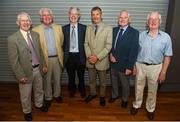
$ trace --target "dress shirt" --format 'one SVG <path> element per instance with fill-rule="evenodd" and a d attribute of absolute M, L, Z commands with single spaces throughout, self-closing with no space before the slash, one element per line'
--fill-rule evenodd
<path fill-rule="evenodd" d="M 172 48 L 172 44 L 170 36 L 166 33 L 160 30 L 157 36 L 158 37 L 152 38 L 150 35 L 148 31 L 144 31 L 140 33 L 139 38 L 139 51 L 137 59 L 138 62 L 140 62 L 152 64 L 159 64 L 163 62 L 164 56 L 171 56 L 173 55 Z"/>
<path fill-rule="evenodd" d="M 52 56 L 57 55 L 56 48 L 55 40 L 54 35 L 54 33 L 52 27 L 49 27 L 45 26 L 44 29 L 46 42 L 48 50 L 48 56 Z"/>
<path fill-rule="evenodd" d="M 78 27 L 76 23 L 75 25 L 70 25 L 70 36 L 71 38 L 72 30 L 73 26 L 76 27 L 74 29 L 76 37 L 76 45 L 74 49 L 73 48 L 72 49 L 70 45 L 70 48 L 69 52 L 79 52 L 78 41 Z M 73 43 L 71 41 L 73 40 L 70 40 L 70 44 Z"/>
<path fill-rule="evenodd" d="M 27 35 L 27 33 L 31 33 L 29 31 L 27 32 L 21 29 L 20 30 L 20 31 L 26 41 L 27 45 L 28 44 Z M 32 40 L 31 34 L 30 37 Z"/>

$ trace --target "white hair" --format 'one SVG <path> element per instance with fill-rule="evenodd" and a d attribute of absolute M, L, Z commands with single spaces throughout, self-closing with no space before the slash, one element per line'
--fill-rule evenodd
<path fill-rule="evenodd" d="M 76 10 L 80 16 L 80 9 L 76 7 L 70 7 L 69 10 L 69 14 L 70 14 L 72 10 Z"/>
<path fill-rule="evenodd" d="M 41 8 L 39 11 L 40 16 L 42 16 L 44 11 L 48 11 L 52 17 L 53 14 L 52 11 L 50 8 Z"/>
<path fill-rule="evenodd" d="M 120 10 L 119 17 L 122 13 L 126 12 L 128 14 L 128 18 L 130 18 L 130 13 L 126 10 L 122 10 L 121 12 Z"/>
<path fill-rule="evenodd" d="M 20 12 L 17 16 L 17 21 L 16 22 L 18 25 L 21 20 L 21 17 L 24 15 L 28 17 L 28 19 L 30 22 L 31 24 L 32 22 L 31 18 L 29 14 L 25 12 Z"/>
<path fill-rule="evenodd" d="M 148 13 L 147 18 L 147 23 L 150 18 L 152 14 L 157 14 L 158 16 L 159 21 L 160 19 L 160 25 L 162 22 L 161 14 L 157 11 L 153 11 L 153 12 Z"/>

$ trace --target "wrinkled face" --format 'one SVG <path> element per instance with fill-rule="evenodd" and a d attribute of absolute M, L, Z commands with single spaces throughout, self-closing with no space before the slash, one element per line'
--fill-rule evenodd
<path fill-rule="evenodd" d="M 80 16 L 79 13 L 76 9 L 72 9 L 69 14 L 69 17 L 70 23 L 74 23 L 74 24 L 78 22 Z"/>
<path fill-rule="evenodd" d="M 98 10 L 94 10 L 96 11 L 92 11 L 91 14 L 91 18 L 93 23 L 96 24 L 100 23 L 102 20 L 102 15 L 100 11 Z"/>
<path fill-rule="evenodd" d="M 127 12 L 122 12 L 119 16 L 119 21 L 118 21 L 120 26 L 123 27 L 127 26 L 129 22 L 129 17 Z"/>
<path fill-rule="evenodd" d="M 17 23 L 20 28 L 21 29 L 25 31 L 28 31 L 30 29 L 31 25 L 31 21 L 28 17 L 27 15 L 23 14 L 22 14 L 19 21 Z"/>
<path fill-rule="evenodd" d="M 41 19 L 42 23 L 47 26 L 51 24 L 53 19 L 51 14 L 50 14 L 48 10 L 44 10 L 42 14 Z"/>
<path fill-rule="evenodd" d="M 149 17 L 148 21 L 148 25 L 150 30 L 158 30 L 160 26 L 160 21 L 159 14 L 155 13 L 152 13 Z"/>

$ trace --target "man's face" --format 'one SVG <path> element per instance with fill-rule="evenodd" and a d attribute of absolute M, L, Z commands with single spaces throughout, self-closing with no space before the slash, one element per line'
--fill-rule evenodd
<path fill-rule="evenodd" d="M 91 14 L 91 18 L 93 23 L 96 24 L 100 23 L 102 20 L 102 15 L 100 11 L 98 10 L 94 10 L 96 11 L 92 11 Z"/>
<path fill-rule="evenodd" d="M 129 17 L 127 12 L 122 12 L 119 16 L 119 21 L 118 21 L 120 26 L 123 27 L 127 26 L 129 22 Z"/>
<path fill-rule="evenodd" d="M 159 14 L 155 13 L 152 13 L 149 18 L 148 21 L 148 25 L 150 30 L 158 30 L 160 26 L 160 23 Z"/>
<path fill-rule="evenodd" d="M 79 18 L 79 14 L 77 10 L 74 9 L 73 8 L 69 14 L 69 17 L 70 23 L 75 23 L 73 24 L 77 23 Z"/>
<path fill-rule="evenodd" d="M 19 21 L 18 20 L 18 24 L 20 28 L 21 29 L 25 31 L 28 31 L 29 30 L 31 26 L 31 22 L 28 17 L 27 15 L 21 15 L 21 17 Z"/>
<path fill-rule="evenodd" d="M 42 23 L 47 26 L 51 25 L 52 21 L 52 16 L 49 12 L 48 10 L 44 10 L 41 17 Z"/>

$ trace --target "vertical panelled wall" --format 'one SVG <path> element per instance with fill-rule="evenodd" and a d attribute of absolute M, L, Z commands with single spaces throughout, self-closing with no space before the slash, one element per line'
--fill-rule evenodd
<path fill-rule="evenodd" d="M 153 11 L 159 11 L 162 15 L 163 22 L 161 28 L 164 29 L 165 27 L 169 1 L 167 0 L 1 0 L 0 5 L 0 82 L 14 82 L 15 78 L 12 72 L 8 62 L 7 55 L 7 37 L 11 34 L 17 30 L 16 21 L 16 17 L 19 12 L 23 11 L 28 12 L 31 16 L 33 22 L 33 26 L 40 24 L 40 21 L 38 12 L 41 7 L 48 7 L 52 9 L 53 10 L 54 18 L 54 22 L 58 24 L 64 25 L 68 23 L 68 8 L 72 6 L 79 7 L 81 11 L 81 17 L 80 22 L 87 25 L 91 24 L 90 11 L 92 7 L 97 6 L 101 7 L 103 11 L 103 21 L 108 24 L 112 26 L 116 26 L 117 24 L 117 16 L 120 10 L 128 10 L 130 13 L 132 19 L 131 20 L 131 25 L 140 31 L 145 30 L 146 16 L 148 12 Z M 66 73 L 63 73 L 63 82 L 67 82 L 67 77 Z M 87 72 L 86 74 L 86 81 L 87 79 Z"/>

